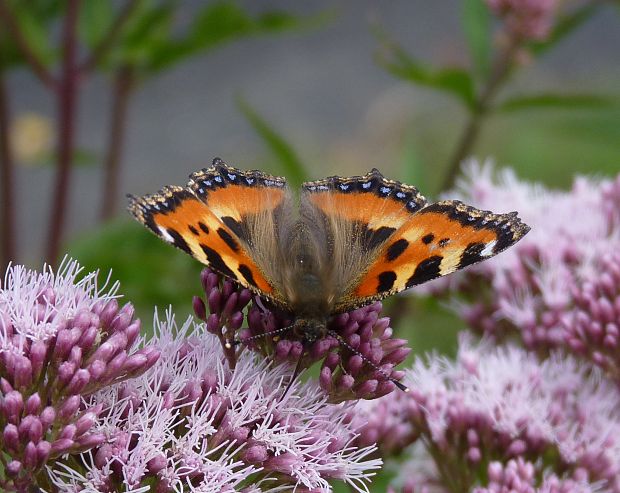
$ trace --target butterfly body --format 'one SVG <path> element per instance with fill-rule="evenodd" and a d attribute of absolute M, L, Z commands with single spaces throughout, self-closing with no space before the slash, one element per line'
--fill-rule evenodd
<path fill-rule="evenodd" d="M 129 209 L 135 218 L 164 240 L 183 250 L 221 274 L 248 288 L 295 318 L 293 329 L 303 340 L 316 340 L 326 335 L 329 317 L 359 307 L 493 256 L 518 241 L 529 229 L 514 213 L 500 214 L 479 210 L 456 201 L 445 201 L 429 204 L 415 187 L 384 178 L 377 170 L 356 177 L 332 177 L 303 184 L 298 203 L 283 179 L 257 171 L 243 171 L 229 166 L 216 158 L 211 167 L 192 174 L 187 187 L 166 187 L 155 194 L 131 198 Z"/>

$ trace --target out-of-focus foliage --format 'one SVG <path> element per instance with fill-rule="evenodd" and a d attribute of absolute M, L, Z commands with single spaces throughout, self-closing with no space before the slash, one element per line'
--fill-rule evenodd
<path fill-rule="evenodd" d="M 27 43 L 42 62 L 48 64 L 55 60 L 57 53 L 53 44 L 49 43 L 49 30 L 62 11 L 59 0 L 34 0 L 27 2 L 12 0 L 7 0 L 4 8 L 10 8 L 21 30 L 23 42 Z M 25 60 L 18 47 L 18 43 L 7 25 L 0 28 L 0 63 L 6 68 L 23 65 Z"/>
<path fill-rule="evenodd" d="M 464 0 L 462 4 L 462 17 L 463 29 L 468 45 L 470 55 L 475 73 L 478 77 L 484 77 L 488 76 L 491 64 L 492 47 L 491 32 L 491 16 L 489 11 L 483 0 Z"/>
<path fill-rule="evenodd" d="M 242 97 L 237 98 L 238 107 L 256 132 L 261 138 L 272 155 L 276 160 L 276 164 L 287 178 L 287 180 L 292 187 L 297 187 L 304 181 L 309 179 L 306 169 L 298 154 L 295 150 L 277 130 L 266 120 Z"/>
<path fill-rule="evenodd" d="M 268 10 L 254 17 L 233 1 L 223 0 L 203 3 L 190 17 L 191 21 L 184 23 L 178 19 L 181 2 L 149 0 L 136 2 L 130 13 L 120 39 L 103 61 L 105 67 L 131 65 L 144 74 L 153 74 L 168 69 L 187 58 L 210 50 L 244 37 L 277 33 L 308 28 L 321 23 L 327 18 L 324 14 L 311 18 L 302 18 L 281 10 Z M 115 16 L 109 2 L 85 2 L 81 23 L 81 30 L 84 39 L 91 48 L 98 46 L 113 24 Z"/>
<path fill-rule="evenodd" d="M 377 62 L 384 68 L 393 75 L 408 82 L 438 90 L 453 96 L 467 107 L 473 108 L 475 104 L 474 84 L 468 70 L 452 67 L 437 68 L 416 59 L 409 54 L 401 47 L 388 39 L 377 29 L 377 33 L 383 43 L 382 50 L 377 58 Z"/>

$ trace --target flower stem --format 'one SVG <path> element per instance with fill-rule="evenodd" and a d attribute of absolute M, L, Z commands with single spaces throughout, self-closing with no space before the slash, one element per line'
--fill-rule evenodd
<path fill-rule="evenodd" d="M 76 106 L 77 102 L 78 70 L 76 65 L 77 47 L 77 34 L 76 29 L 80 0 L 68 0 L 66 14 L 63 28 L 62 67 L 59 89 L 58 106 L 59 131 L 58 140 L 56 177 L 52 203 L 46 257 L 49 262 L 55 262 L 58 257 L 66 220 L 66 215 L 71 171 L 74 155 Z"/>
<path fill-rule="evenodd" d="M 108 139 L 108 146 L 104 164 L 104 171 L 105 175 L 102 193 L 102 200 L 100 212 L 100 221 L 107 221 L 114 216 L 118 190 L 120 166 L 125 137 L 125 133 L 129 100 L 135 79 L 133 69 L 129 66 L 124 66 L 118 69 L 114 77 L 113 98 Z"/>
<path fill-rule="evenodd" d="M 459 139 L 458 143 L 447 167 L 447 171 L 441 189 L 446 190 L 453 187 L 462 161 L 470 154 L 478 139 L 482 125 L 488 115 L 495 96 L 508 77 L 514 65 L 515 59 L 521 44 L 520 39 L 512 37 L 508 42 L 506 46 L 496 58 L 489 77 L 479 94 L 476 102 L 469 114 L 468 120 Z"/>
<path fill-rule="evenodd" d="M 5 76 L 4 66 L 0 60 L 0 188 L 0 235 L 1 239 L 0 250 L 0 278 L 4 278 L 4 271 L 10 261 L 16 259 L 16 246 L 15 214 L 14 203 L 15 199 L 14 168 L 14 162 L 9 140 L 10 111 Z"/>

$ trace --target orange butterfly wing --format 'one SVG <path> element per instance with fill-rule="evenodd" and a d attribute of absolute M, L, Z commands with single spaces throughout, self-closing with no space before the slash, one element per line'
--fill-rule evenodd
<path fill-rule="evenodd" d="M 141 197 L 130 197 L 129 210 L 135 218 L 159 237 L 184 251 L 212 269 L 267 298 L 279 304 L 286 304 L 263 269 L 256 262 L 252 253 L 253 241 L 244 234 L 244 225 L 249 216 L 258 212 L 267 216 L 286 200 L 286 184 L 283 179 L 267 175 L 259 171 L 242 171 L 228 166 L 216 158 L 213 166 L 191 175 L 188 187 L 167 186 L 158 193 Z"/>
<path fill-rule="evenodd" d="M 495 214 L 488 211 L 482 211 L 457 201 L 442 201 L 427 206 L 415 214 L 395 232 L 385 244 L 368 270 L 361 278 L 353 293 L 356 299 L 371 300 L 387 296 L 450 273 L 496 255 L 515 243 L 531 229 L 519 220 L 516 212 L 505 214 Z"/>
<path fill-rule="evenodd" d="M 356 224 L 353 237 L 343 239 L 354 256 L 360 248 L 366 260 L 349 287 L 334 304 L 334 312 L 340 312 L 381 299 L 427 281 L 450 273 L 496 254 L 512 245 L 529 231 L 529 227 L 521 222 L 515 213 L 499 214 L 479 210 L 456 201 L 444 201 L 428 205 L 425 199 L 414 187 L 384 178 L 376 169 L 364 176 L 347 178 L 335 177 L 304 184 L 304 191 L 310 203 L 335 223 L 350 222 Z"/>

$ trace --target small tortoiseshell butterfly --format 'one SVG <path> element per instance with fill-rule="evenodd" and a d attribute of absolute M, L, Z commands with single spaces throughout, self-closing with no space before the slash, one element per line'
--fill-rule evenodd
<path fill-rule="evenodd" d="M 458 201 L 447 200 L 429 204 L 415 187 L 384 178 L 376 168 L 362 176 L 329 178 L 303 183 L 298 204 L 283 179 L 258 171 L 244 171 L 228 166 L 217 157 L 210 168 L 192 173 L 187 187 L 166 186 L 157 194 L 131 198 L 129 209 L 135 218 L 164 240 L 183 250 L 215 271 L 249 289 L 295 317 L 293 330 L 305 340 L 311 342 L 325 335 L 327 319 L 332 315 L 345 312 L 463 268 L 495 255 L 514 244 L 529 231 L 529 227 L 520 221 L 516 212 L 501 215 L 479 210 Z"/>

